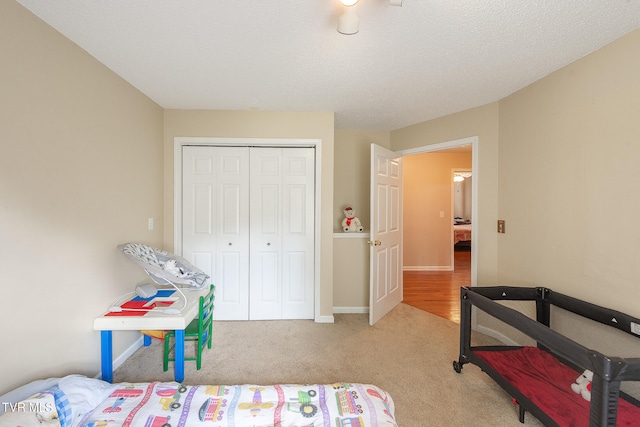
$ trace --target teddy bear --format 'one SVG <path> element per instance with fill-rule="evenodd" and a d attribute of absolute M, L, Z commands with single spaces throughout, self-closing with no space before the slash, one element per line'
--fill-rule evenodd
<path fill-rule="evenodd" d="M 359 219 L 355 215 L 355 210 L 350 207 L 348 207 L 343 210 L 343 212 L 346 218 L 342 220 L 342 225 L 344 232 L 362 232 L 363 228 L 361 223 Z"/>
<path fill-rule="evenodd" d="M 591 393 L 593 374 L 590 370 L 586 370 L 576 379 L 575 383 L 571 384 L 571 388 L 576 394 L 580 394 L 586 401 L 591 401 Z"/>

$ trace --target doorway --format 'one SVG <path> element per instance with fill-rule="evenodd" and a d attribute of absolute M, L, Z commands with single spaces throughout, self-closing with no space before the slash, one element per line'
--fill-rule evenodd
<path fill-rule="evenodd" d="M 477 222 L 478 184 L 477 148 L 478 142 L 477 137 L 473 137 L 404 151 L 405 165 L 405 201 L 404 243 L 405 261 L 403 265 L 404 287 L 404 302 L 408 304 L 459 323 L 459 286 L 475 286 L 477 275 L 477 243 L 475 237 L 477 231 L 473 225 Z M 470 193 L 465 200 L 468 204 L 463 214 L 456 214 L 455 198 L 457 190 L 462 190 L 462 186 L 453 182 L 454 175 L 462 173 L 469 178 L 466 183 Z M 420 164 L 420 156 L 431 157 L 429 161 Z M 419 172 L 411 173 L 412 166 L 421 165 Z M 454 229 L 454 222 L 460 223 L 461 230 Z M 415 200 L 410 199 L 412 192 L 418 195 Z M 457 215 L 459 221 L 453 221 Z M 458 239 L 457 251 L 455 244 Z"/>

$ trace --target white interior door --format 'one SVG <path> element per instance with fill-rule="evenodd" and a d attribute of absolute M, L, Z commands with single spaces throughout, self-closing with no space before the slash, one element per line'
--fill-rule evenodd
<path fill-rule="evenodd" d="M 370 213 L 371 217 L 370 252 L 370 325 L 374 324 L 403 300 L 402 262 L 402 156 L 372 143 L 371 148 L 371 206 Z"/>
<path fill-rule="evenodd" d="M 229 147 L 183 146 L 183 187 L 182 218 L 183 256 L 211 276 L 211 280 L 216 287 L 216 297 L 214 315 L 215 320 L 248 320 L 249 275 L 247 267 L 249 263 L 249 147 Z"/>
<path fill-rule="evenodd" d="M 313 148 L 252 148 L 250 154 L 250 214 L 250 320 L 279 319 L 314 319 L 314 205 L 315 161 Z"/>

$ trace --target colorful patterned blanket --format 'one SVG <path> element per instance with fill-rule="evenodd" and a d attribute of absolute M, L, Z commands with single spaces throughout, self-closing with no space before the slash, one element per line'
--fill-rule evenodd
<path fill-rule="evenodd" d="M 210 385 L 188 386 L 173 382 L 167 383 L 156 382 L 152 383 L 122 383 L 100 404 L 82 418 L 78 425 L 85 427 L 139 426 L 150 427 L 210 426 L 241 427 L 247 426 L 318 427 L 388 427 L 397 426 L 394 416 L 394 404 L 390 395 L 373 385 L 343 383 L 323 385 L 280 385 L 266 386 L 250 385 L 218 386 Z"/>

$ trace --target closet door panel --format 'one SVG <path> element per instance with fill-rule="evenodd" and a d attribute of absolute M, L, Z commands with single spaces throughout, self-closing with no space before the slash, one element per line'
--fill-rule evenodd
<path fill-rule="evenodd" d="M 314 150 L 310 148 L 287 148 L 282 150 L 283 160 L 282 186 L 283 190 L 283 222 L 282 245 L 283 274 L 282 283 L 282 319 L 313 319 L 314 312 L 314 231 L 315 201 L 314 197 L 315 173 L 314 167 L 315 163 Z"/>
<path fill-rule="evenodd" d="M 222 235 L 233 236 L 239 236 L 241 232 L 241 217 L 240 212 L 242 193 L 242 188 L 238 185 L 223 185 L 221 188 L 221 225 L 220 230 Z"/>
<path fill-rule="evenodd" d="M 212 263 L 215 258 L 213 251 L 199 251 L 197 252 L 192 252 L 191 263 L 204 271 L 212 271 L 213 269 Z"/>
<path fill-rule="evenodd" d="M 249 165 L 248 147 L 193 147 L 185 146 L 183 152 L 183 255 L 211 276 L 211 281 L 216 287 L 216 300 L 214 314 L 215 320 L 248 320 L 248 300 L 249 278 L 248 274 L 249 252 L 249 229 L 248 225 L 249 205 L 248 171 Z M 193 201 L 189 201 L 189 194 L 193 194 Z"/>
<path fill-rule="evenodd" d="M 299 285 L 305 281 L 305 253 L 297 251 L 290 251 L 285 253 L 283 261 L 284 269 L 283 292 L 285 299 L 290 303 L 303 303 L 305 299 L 304 287 Z"/>
<path fill-rule="evenodd" d="M 212 211 L 212 200 L 214 192 L 213 186 L 210 184 L 193 184 L 193 192 L 191 201 L 192 205 L 193 216 L 192 220 L 193 228 L 192 233 L 204 236 L 211 236 L 213 232 L 212 227 L 212 223 L 214 219 L 214 214 Z"/>
<path fill-rule="evenodd" d="M 248 243 L 243 243 L 243 228 L 247 232 L 247 226 L 241 224 L 243 217 L 241 210 L 243 206 L 243 190 L 240 184 L 226 184 L 221 186 L 220 209 L 221 214 L 220 221 L 220 232 L 216 244 L 219 253 L 216 276 L 221 290 L 216 297 L 216 320 L 248 320 L 248 314 L 248 276 L 247 272 L 248 254 Z M 222 164 L 224 159 L 220 159 Z"/>
<path fill-rule="evenodd" d="M 219 194 L 217 202 L 219 215 L 218 222 L 216 226 L 217 236 L 214 242 L 217 254 L 216 273 L 216 302 L 214 312 L 214 318 L 218 320 L 248 320 L 249 279 L 248 269 L 249 257 L 249 230 L 248 226 L 249 216 L 249 149 L 245 147 L 215 147 L 217 155 Z"/>
<path fill-rule="evenodd" d="M 268 239 L 269 236 L 273 236 L 273 238 L 277 238 L 279 234 L 280 223 L 279 212 L 279 186 L 271 184 L 264 184 L 256 183 L 253 187 L 252 197 L 259 198 L 257 206 L 259 210 L 259 214 L 254 222 L 259 223 L 259 228 L 251 231 L 263 237 Z"/>
<path fill-rule="evenodd" d="M 279 318 L 277 307 L 276 305 L 279 299 L 279 279 L 280 275 L 279 266 L 279 254 L 275 251 L 264 250 L 259 252 L 258 258 L 254 260 L 256 270 L 260 272 L 261 278 L 261 285 L 255 288 L 257 292 L 253 295 L 257 298 L 255 302 L 257 307 L 263 305 L 268 306 L 263 315 L 264 318 Z"/>
<path fill-rule="evenodd" d="M 306 210 L 305 199 L 305 185 L 290 185 L 287 189 L 287 206 L 284 210 L 288 220 L 285 221 L 286 232 L 291 235 L 300 235 L 305 234 L 306 230 L 305 225 L 307 223 L 305 214 Z"/>
<path fill-rule="evenodd" d="M 224 306 L 244 306 L 246 303 L 244 294 L 240 285 L 242 282 L 241 270 L 246 270 L 246 266 L 242 265 L 242 255 L 239 251 L 235 252 L 228 251 L 220 255 L 220 270 L 217 276 L 220 278 L 221 287 L 224 291 L 218 302 Z M 245 319 L 233 319 L 236 320 L 245 320 L 249 317 Z M 230 317 L 238 317 L 231 314 Z M 216 306 L 216 311 L 220 308 Z"/>
<path fill-rule="evenodd" d="M 268 320 L 281 318 L 281 282 L 282 278 L 281 269 L 281 235 L 282 229 L 281 206 L 281 148 L 252 148 L 250 154 L 250 192 L 251 196 L 250 207 L 251 212 L 250 219 L 250 320 Z"/>
<path fill-rule="evenodd" d="M 210 275 L 215 264 L 215 248 L 210 244 L 215 237 L 214 225 L 217 219 L 213 206 L 216 195 L 216 176 L 213 159 L 209 153 L 192 150 L 193 147 L 183 147 L 182 184 L 183 189 L 182 216 L 182 232 L 183 256 L 193 264 Z"/>

